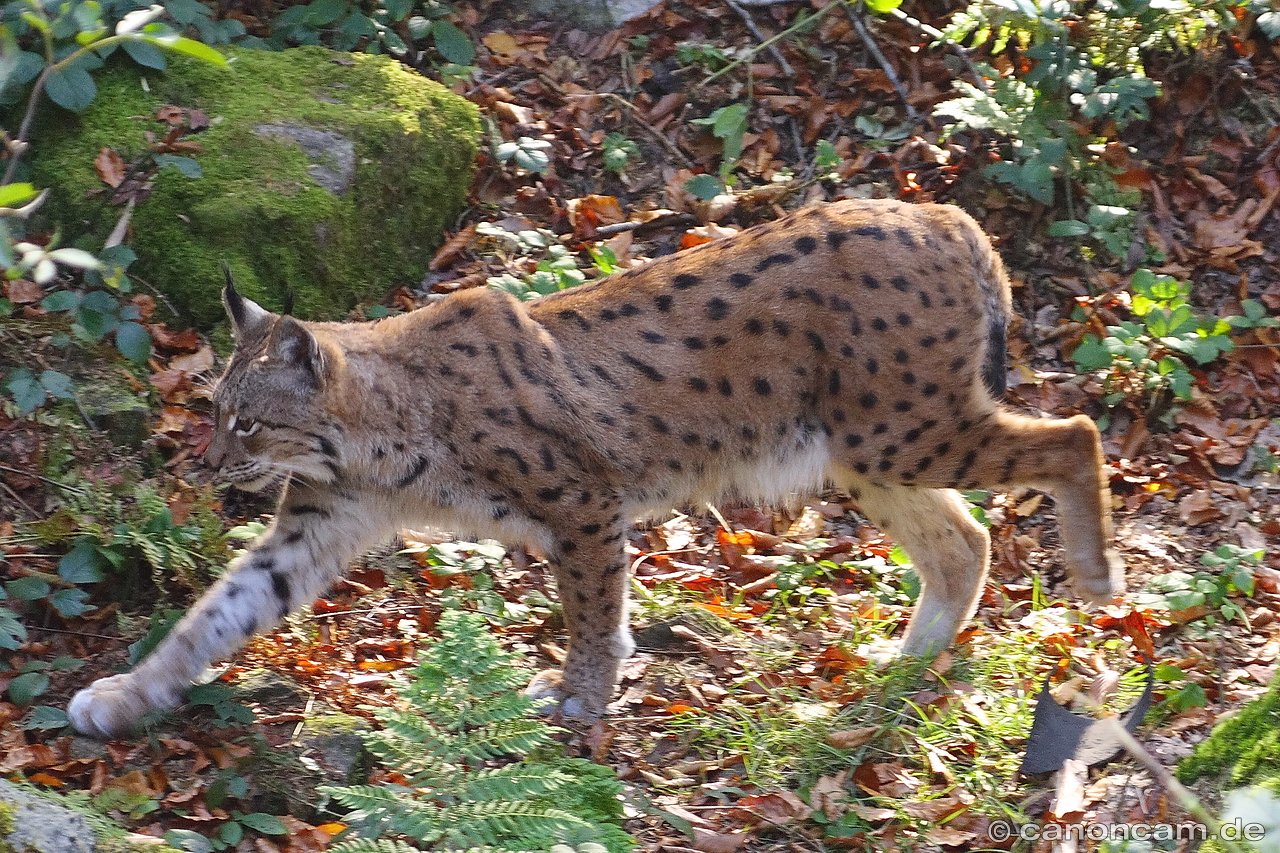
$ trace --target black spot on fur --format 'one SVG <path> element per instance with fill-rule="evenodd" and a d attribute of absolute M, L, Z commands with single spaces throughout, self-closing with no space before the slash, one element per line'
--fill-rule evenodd
<path fill-rule="evenodd" d="M 618 313 L 612 309 L 605 308 L 600 313 L 600 319 L 607 321 L 613 321 L 618 319 Z"/>
<path fill-rule="evenodd" d="M 579 528 L 580 532 L 586 535 L 595 535 L 600 531 L 601 525 L 597 523 L 592 523 L 590 524 L 584 525 Z"/>
<path fill-rule="evenodd" d="M 905 293 L 910 289 L 910 284 L 907 279 L 900 275 L 896 275 L 891 280 L 891 284 L 895 290 Z"/>
<path fill-rule="evenodd" d="M 788 337 L 791 331 L 791 327 L 789 323 L 780 319 L 774 319 L 772 326 L 775 333 L 782 337 Z"/>
<path fill-rule="evenodd" d="M 887 322 L 882 318 L 877 317 L 872 320 L 870 324 L 873 329 L 878 332 L 882 332 L 887 330 L 888 326 Z"/>
<path fill-rule="evenodd" d="M 913 404 L 909 401 L 905 400 L 900 400 L 895 402 L 893 409 L 899 412 L 905 412 L 909 411 L 913 408 Z"/>
<path fill-rule="evenodd" d="M 755 335 L 760 335 L 764 333 L 764 324 L 757 318 L 750 318 L 744 325 L 745 330 L 749 333 Z"/>
<path fill-rule="evenodd" d="M 703 339 L 696 337 L 687 337 L 682 341 L 686 347 L 693 350 L 699 350 L 704 349 L 706 345 Z"/>
<path fill-rule="evenodd" d="M 590 323 L 578 312 L 574 310 L 569 309 L 558 312 L 558 315 L 562 320 L 574 322 L 581 330 L 588 331 L 592 328 Z M 451 347 L 458 348 L 459 344 L 455 344 Z"/>
<path fill-rule="evenodd" d="M 826 234 L 826 239 L 830 247 L 834 250 L 838 250 L 841 246 L 848 238 L 848 234 L 844 232 L 832 231 Z"/>
<path fill-rule="evenodd" d="M 545 502 L 558 502 L 563 495 L 563 487 L 551 487 L 541 489 L 536 492 L 538 499 Z"/>
<path fill-rule="evenodd" d="M 683 273 L 675 276 L 673 280 L 673 287 L 678 290 L 683 290 L 691 288 L 701 283 L 701 277 L 695 274 Z"/>
<path fill-rule="evenodd" d="M 929 348 L 937 343 L 937 338 L 929 334 L 928 336 L 922 337 L 919 342 L 923 348 Z"/>
<path fill-rule="evenodd" d="M 619 311 L 622 316 L 629 317 L 635 316 L 642 313 L 641 309 L 631 303 L 624 303 L 619 309 Z"/>
<path fill-rule="evenodd" d="M 917 293 L 923 307 L 927 309 L 931 307 L 931 299 L 929 294 L 926 291 L 922 290 Z"/>
<path fill-rule="evenodd" d="M 853 233 L 859 236 L 870 237 L 876 240 L 882 241 L 886 239 L 886 233 L 880 226 L 874 225 L 869 225 L 856 228 Z"/>
<path fill-rule="evenodd" d="M 728 303 L 718 297 L 715 297 L 707 301 L 706 306 L 707 317 L 712 320 L 721 320 L 728 314 L 730 307 Z"/>
<path fill-rule="evenodd" d="M 658 415 L 651 414 L 646 417 L 652 428 L 659 433 L 668 434 L 670 433 L 670 428 L 666 422 Z"/>
<path fill-rule="evenodd" d="M 867 409 L 873 408 L 877 404 L 878 400 L 877 396 L 871 392 L 864 392 L 859 399 L 859 404 L 862 408 Z"/>
<path fill-rule="evenodd" d="M 792 255 L 784 253 L 776 253 L 770 255 L 758 262 L 755 268 L 755 272 L 763 272 L 775 265 L 786 265 L 791 263 L 795 260 Z"/>
<path fill-rule="evenodd" d="M 841 381 L 839 373 L 837 370 L 832 370 L 829 375 L 828 384 L 828 391 L 832 396 L 837 395 L 840 391 L 841 385 Z M 837 418 L 837 420 L 841 420 L 844 418 Z"/>
<path fill-rule="evenodd" d="M 623 353 L 621 357 L 627 363 L 647 378 L 655 382 L 660 382 L 665 381 L 666 377 L 653 366 L 639 360 L 628 354 Z"/>
<path fill-rule="evenodd" d="M 495 448 L 494 454 L 498 456 L 504 456 L 510 458 L 521 475 L 528 475 L 530 471 L 529 466 L 522 456 L 514 449 L 505 447 Z"/>
<path fill-rule="evenodd" d="M 879 289 L 881 286 L 881 282 L 869 273 L 864 273 L 862 276 L 862 284 L 869 289 Z"/>
<path fill-rule="evenodd" d="M 664 343 L 666 339 L 665 336 L 657 332 L 651 331 L 642 331 L 641 336 L 647 343 L 658 344 Z"/>
<path fill-rule="evenodd" d="M 861 445 L 864 440 L 862 436 L 857 434 L 848 434 L 845 438 L 846 445 L 850 448 L 855 448 Z"/>
<path fill-rule="evenodd" d="M 727 377 L 721 377 L 717 382 L 717 388 L 720 393 L 725 396 L 731 396 L 733 392 L 732 385 Z"/>
<path fill-rule="evenodd" d="M 706 392 L 709 387 L 706 380 L 696 377 L 689 377 L 687 383 L 692 390 L 699 392 Z"/>
<path fill-rule="evenodd" d="M 666 313 L 670 311 L 673 303 L 673 297 L 669 294 L 660 294 L 654 297 L 655 304 L 659 311 L 663 313 Z"/>
<path fill-rule="evenodd" d="M 921 388 L 921 392 L 924 396 L 929 397 L 934 396 L 939 389 L 935 383 L 925 383 Z"/>
<path fill-rule="evenodd" d="M 805 236 L 797 239 L 794 244 L 797 251 L 805 255 L 810 254 L 817 249 L 817 243 L 816 239 L 810 236 Z"/>
<path fill-rule="evenodd" d="M 762 396 L 769 396 L 772 392 L 772 388 L 770 383 L 765 377 L 756 377 L 753 384 L 755 392 Z"/>
<path fill-rule="evenodd" d="M 736 272 L 729 276 L 729 281 L 735 288 L 740 289 L 747 287 L 754 283 L 754 277 L 749 274 L 740 272 Z"/>
<path fill-rule="evenodd" d="M 879 368 L 878 361 L 873 358 L 868 358 L 865 363 L 865 370 L 872 375 L 877 375 Z"/>
<path fill-rule="evenodd" d="M 837 295 L 832 295 L 829 300 L 831 310 L 842 313 L 848 313 L 852 311 L 852 304 L 847 300 Z"/>
<path fill-rule="evenodd" d="M 900 326 L 905 327 L 912 325 L 912 319 L 910 315 L 904 312 L 900 312 L 896 317 L 896 321 Z"/>
<path fill-rule="evenodd" d="M 412 483 L 420 477 L 426 469 L 429 459 L 425 456 L 420 456 L 412 469 L 396 482 L 397 487 L 402 488 L 406 487 Z"/>

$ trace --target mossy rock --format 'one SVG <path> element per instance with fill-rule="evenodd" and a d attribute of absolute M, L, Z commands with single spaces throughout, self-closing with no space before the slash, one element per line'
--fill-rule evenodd
<path fill-rule="evenodd" d="M 222 320 L 220 260 L 228 261 L 242 293 L 277 311 L 292 293 L 296 315 L 312 319 L 342 317 L 356 301 L 381 299 L 394 286 L 417 284 L 449 224 L 465 204 L 479 137 L 478 111 L 472 104 L 388 58 L 307 47 L 278 52 L 226 48 L 231 64 L 224 68 L 172 55 L 166 73 L 115 60 L 95 74 L 99 96 L 79 117 L 49 106 L 36 127 L 31 158 L 34 183 L 53 189 L 39 226 L 60 227 L 68 239 L 88 235 L 81 247 L 96 250 L 119 216 L 119 208 L 104 204 L 93 160 L 103 147 L 112 147 L 131 163 L 148 145 L 147 133 L 160 138 L 168 128 L 153 118 L 164 104 L 200 109 L 212 119 L 208 130 L 186 137 L 201 144 L 201 177 L 188 177 L 173 168 L 163 168 L 133 215 L 129 245 L 140 257 L 129 270 L 162 291 L 185 318 L 206 329 Z"/>
<path fill-rule="evenodd" d="M 1219 790 L 1256 784 L 1275 785 L 1280 781 L 1280 672 L 1272 680 L 1266 693 L 1244 706 L 1236 715 L 1214 727 L 1209 737 L 1196 746 L 1194 753 L 1178 763 L 1177 777 L 1188 784 L 1204 777 L 1214 777 L 1222 783 Z"/>

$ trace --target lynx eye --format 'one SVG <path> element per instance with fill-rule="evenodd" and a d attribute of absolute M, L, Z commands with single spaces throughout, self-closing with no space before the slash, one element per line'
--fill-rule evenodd
<path fill-rule="evenodd" d="M 251 422 L 246 425 L 239 426 L 238 428 L 234 428 L 234 432 L 237 436 L 246 437 L 256 434 L 261 429 L 261 423 L 257 422 Z M 234 420 L 231 425 L 234 427 Z"/>

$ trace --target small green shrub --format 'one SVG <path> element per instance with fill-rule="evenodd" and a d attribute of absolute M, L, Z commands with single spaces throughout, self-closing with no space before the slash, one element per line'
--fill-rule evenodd
<path fill-rule="evenodd" d="M 548 725 L 535 716 L 535 703 L 517 690 L 527 678 L 516 654 L 502 650 L 479 615 L 451 608 L 440 619 L 441 639 L 432 644 L 412 673 L 413 681 L 400 692 L 408 707 L 375 712 L 385 730 L 363 735 L 370 753 L 403 778 L 396 784 L 321 788 L 344 806 L 358 810 L 345 817 L 360 837 L 337 844 L 331 853 L 415 849 L 405 844 L 371 841 L 385 835 L 400 836 L 428 849 L 456 849 L 491 844 L 507 850 L 545 850 L 557 843 L 599 842 L 615 853 L 629 850 L 634 843 L 621 828 L 621 784 L 609 768 L 560 755 Z"/>
<path fill-rule="evenodd" d="M 1254 590 L 1254 567 L 1259 564 L 1263 555 L 1263 551 L 1250 551 L 1230 544 L 1220 546 L 1214 553 L 1202 555 L 1200 562 L 1207 570 L 1193 573 L 1177 571 L 1156 575 L 1149 581 L 1145 590 L 1136 597 L 1138 606 L 1153 606 L 1178 611 L 1204 606 L 1209 609 L 1203 618 L 1211 625 L 1216 613 L 1226 620 L 1244 620 L 1244 609 L 1233 599 L 1238 596 L 1252 597 Z"/>
<path fill-rule="evenodd" d="M 1195 381 L 1191 367 L 1207 365 L 1233 349 L 1231 331 L 1279 324 L 1278 320 L 1266 316 L 1266 308 L 1252 299 L 1241 303 L 1246 315 L 1220 318 L 1198 316 L 1188 302 L 1191 284 L 1143 269 L 1131 276 L 1131 312 L 1135 318 L 1106 328 L 1105 338 L 1087 334 L 1071 355 L 1082 372 L 1103 371 L 1104 403 L 1110 408 L 1125 403 L 1142 410 L 1161 410 L 1168 421 L 1167 397 L 1189 401 Z M 1104 430 L 1111 420 L 1109 412 L 1098 420 Z"/>
<path fill-rule="evenodd" d="M 1119 189 L 1101 155 L 1112 126 L 1121 131 L 1130 121 L 1149 117 L 1149 102 L 1159 94 L 1157 83 L 1146 76 L 1142 54 L 1154 50 L 1185 50 L 1197 47 L 1216 32 L 1234 27 L 1233 2 L 1123 0 L 1089 5 L 1084 11 L 1075 3 L 983 0 L 955 15 L 940 41 L 988 46 L 992 57 L 1015 50 L 1014 68 L 1030 59 L 1029 70 L 1019 76 L 1002 75 L 989 65 L 977 65 L 984 83 L 955 82 L 961 97 L 938 104 L 935 113 L 953 118 L 947 133 L 968 129 L 986 131 L 999 138 L 999 160 L 986 167 L 985 174 L 1019 194 L 1051 206 L 1064 199 L 1070 216 L 1052 225 L 1050 236 L 1090 238 L 1091 246 L 1122 257 L 1131 243 L 1137 195 Z M 1085 212 L 1081 219 L 1072 213 L 1079 203 Z"/>

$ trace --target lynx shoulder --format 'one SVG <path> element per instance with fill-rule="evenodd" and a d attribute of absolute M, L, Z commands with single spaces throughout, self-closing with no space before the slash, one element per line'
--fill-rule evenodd
<path fill-rule="evenodd" d="M 565 667 L 536 676 L 530 692 L 555 698 L 568 715 L 592 717 L 606 710 L 621 662 L 633 649 L 627 626 L 625 536 L 634 519 L 686 502 L 727 499 L 770 500 L 831 485 L 850 491 L 865 512 L 907 551 L 925 584 L 902 647 L 910 655 L 930 655 L 949 645 L 975 608 L 987 573 L 989 541 L 954 490 L 1005 485 L 1036 485 L 1055 496 L 1067 567 L 1084 599 L 1106 600 L 1123 589 L 1123 570 L 1113 547 L 1099 433 L 1087 417 L 1053 420 L 1021 416 L 1001 407 L 1009 292 L 1001 262 L 973 220 L 954 207 L 853 200 L 808 208 L 769 224 L 526 304 L 493 290 L 467 290 L 414 313 L 364 324 L 307 323 L 269 313 L 227 286 L 224 296 L 236 333 L 236 349 L 214 397 L 218 430 L 205 458 L 229 480 L 248 490 L 287 480 L 274 525 L 193 608 L 161 646 L 132 672 L 97 681 L 74 697 L 69 714 L 78 730 L 99 736 L 121 733 L 147 710 L 175 705 L 202 669 L 322 592 L 357 554 L 407 525 L 428 524 L 537 546 L 553 566 L 570 636 Z"/>

